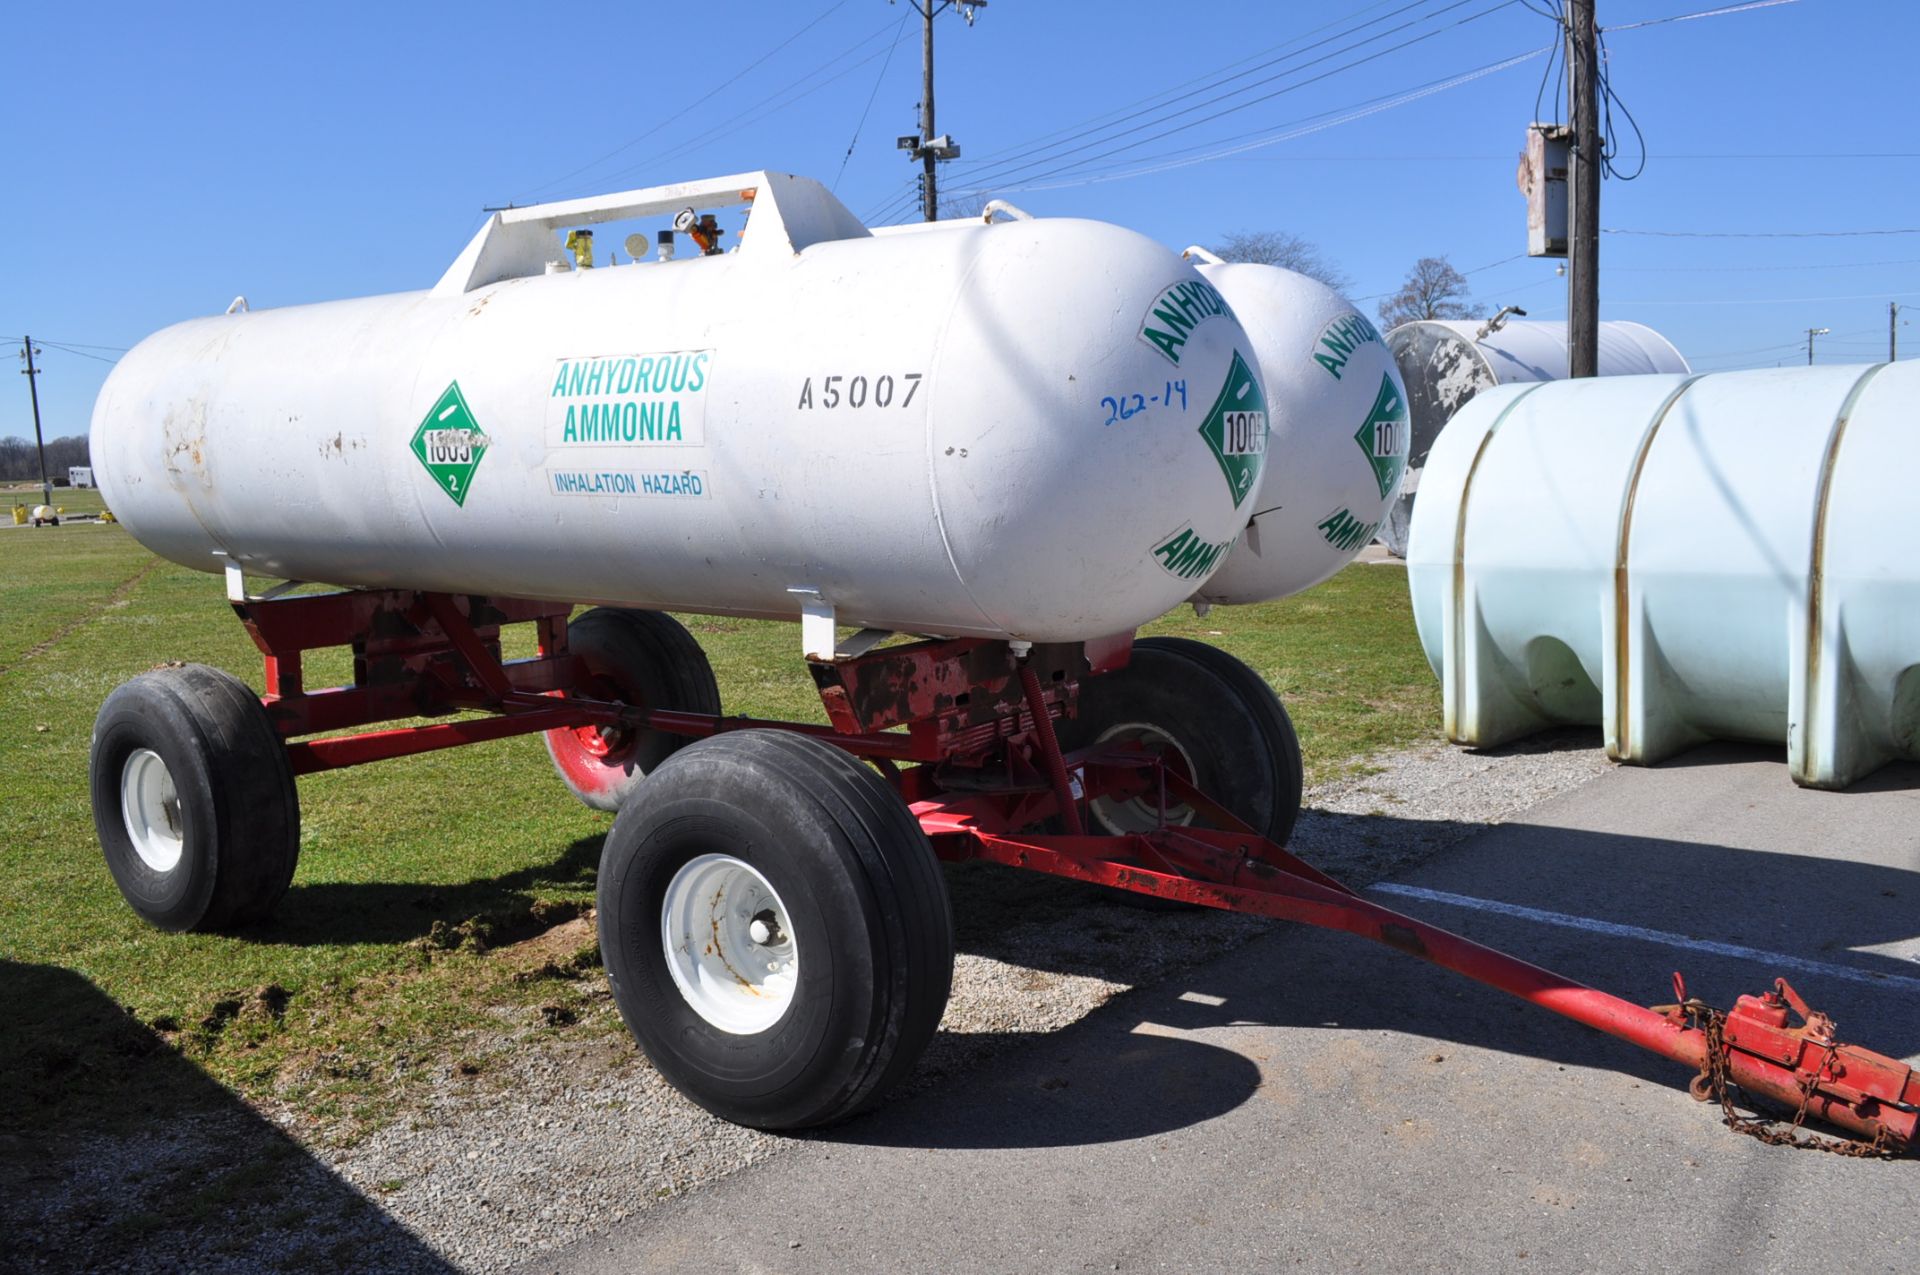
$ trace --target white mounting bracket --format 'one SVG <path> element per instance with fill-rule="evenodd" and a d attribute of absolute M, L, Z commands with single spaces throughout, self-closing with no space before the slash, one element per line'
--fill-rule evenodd
<path fill-rule="evenodd" d="M 793 587 L 786 591 L 800 602 L 801 610 L 801 633 L 804 658 L 811 660 L 832 661 L 836 654 L 836 624 L 834 608 L 817 589 L 809 587 Z"/>
<path fill-rule="evenodd" d="M 281 581 L 260 594 L 249 594 L 246 587 L 244 566 L 224 552 L 216 550 L 213 556 L 225 558 L 224 575 L 227 599 L 230 603 L 239 604 L 272 600 L 302 586 L 307 582 L 294 580 Z"/>

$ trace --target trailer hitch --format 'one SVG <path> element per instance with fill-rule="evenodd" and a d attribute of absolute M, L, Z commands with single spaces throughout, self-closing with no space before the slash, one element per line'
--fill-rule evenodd
<path fill-rule="evenodd" d="M 1426 960 L 1686 1065 L 1697 1074 L 1689 1091 L 1702 1100 L 1718 1100 L 1729 1126 L 1772 1143 L 1887 1157 L 1920 1150 L 1920 1075 L 1900 1060 L 1837 1040 L 1832 1019 L 1811 1009 L 1783 979 L 1761 996 L 1741 996 L 1728 1012 L 1687 997 L 1683 980 L 1675 974 L 1676 1004 L 1649 1008 L 1626 1001 L 1378 904 L 1255 833 L 1169 768 L 1159 768 L 1167 796 L 1223 827 L 1168 826 L 1124 836 L 1046 835 L 1006 828 L 989 800 L 955 794 L 914 804 L 914 812 L 944 858 L 976 858 L 1169 899 L 1341 930 Z M 1067 757 L 1094 792 L 1114 784 L 1136 784 L 1148 758 L 1090 751 Z M 1734 1103 L 1759 1099 L 1792 1114 L 1786 1123 L 1741 1115 Z M 1850 1141 L 1799 1135 L 1809 1118 L 1848 1132 Z"/>
<path fill-rule="evenodd" d="M 1767 1143 L 1855 1156 L 1888 1156 L 1915 1149 L 1916 1120 L 1920 1118 L 1920 1075 L 1896 1059 L 1838 1041 L 1833 1018 L 1811 1008 L 1783 977 L 1761 996 L 1741 995 L 1731 1011 L 1721 1011 L 1687 995 L 1682 974 L 1673 974 L 1677 1003 L 1655 1009 L 1699 1037 L 1704 1048 L 1699 1071 L 1688 1088 L 1697 1100 L 1720 1103 L 1726 1126 Z M 1751 1106 L 1755 1092 L 1792 1111 L 1788 1120 L 1743 1115 L 1735 1104 Z M 1861 1139 L 1835 1139 L 1803 1130 L 1809 1115 L 1857 1133 Z M 1790 1015 L 1798 1018 L 1800 1026 L 1789 1025 Z"/>

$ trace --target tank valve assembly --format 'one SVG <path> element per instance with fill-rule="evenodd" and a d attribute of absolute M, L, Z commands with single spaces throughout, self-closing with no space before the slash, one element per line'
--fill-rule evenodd
<path fill-rule="evenodd" d="M 703 255 L 716 255 L 720 253 L 719 238 L 726 232 L 717 223 L 715 216 L 711 213 L 700 214 L 697 219 L 693 208 L 689 207 L 676 214 L 673 230 L 689 235 L 701 249 Z"/>
<path fill-rule="evenodd" d="M 577 268 L 584 270 L 593 268 L 594 263 L 593 250 L 593 233 L 591 229 L 576 229 L 568 232 L 565 242 L 567 249 L 572 253 Z"/>
<path fill-rule="evenodd" d="M 1503 307 L 1491 318 L 1476 331 L 1474 338 L 1476 343 L 1502 328 L 1510 316 L 1526 317 L 1527 311 L 1517 306 L 1508 305 Z"/>

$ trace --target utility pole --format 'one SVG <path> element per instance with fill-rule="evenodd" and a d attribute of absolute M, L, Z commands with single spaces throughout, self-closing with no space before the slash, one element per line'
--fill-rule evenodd
<path fill-rule="evenodd" d="M 1573 162 L 1570 176 L 1571 214 L 1568 327 L 1570 376 L 1577 378 L 1597 376 L 1599 240 L 1601 147 L 1596 88 L 1598 78 L 1596 0 L 1567 0 L 1565 11 L 1571 121 L 1574 131 Z"/>
<path fill-rule="evenodd" d="M 1806 329 L 1808 358 L 1807 362 L 1810 367 L 1814 362 L 1814 338 L 1820 335 L 1828 334 L 1831 329 L 1824 327 Z"/>
<path fill-rule="evenodd" d="M 1900 308 L 1899 303 L 1889 301 L 1889 347 L 1888 362 L 1897 361 L 1897 335 L 1898 315 Z"/>
<path fill-rule="evenodd" d="M 937 163 L 960 156 L 960 148 L 950 137 L 935 135 L 934 57 L 934 20 L 941 12 L 957 3 L 969 27 L 973 23 L 976 11 L 986 6 L 987 0 L 909 0 L 910 5 L 923 17 L 923 93 L 920 105 L 920 131 L 917 138 L 900 138 L 900 146 L 922 164 L 921 185 L 923 219 L 928 222 L 938 221 Z"/>
<path fill-rule="evenodd" d="M 922 188 L 924 221 L 931 222 L 938 220 L 937 181 L 937 159 L 929 142 L 935 137 L 934 61 L 934 18 L 940 7 L 931 0 L 915 0 L 923 16 L 923 90 L 920 131 L 923 142 L 920 150 L 923 169 Z"/>
<path fill-rule="evenodd" d="M 36 352 L 29 336 L 22 336 L 22 353 L 26 366 L 20 373 L 29 377 L 30 393 L 39 460 L 43 481 L 43 503 L 52 505 L 51 484 L 47 469 L 37 395 L 37 369 L 33 360 Z"/>

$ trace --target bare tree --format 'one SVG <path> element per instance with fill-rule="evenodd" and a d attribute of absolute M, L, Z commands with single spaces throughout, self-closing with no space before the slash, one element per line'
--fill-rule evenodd
<path fill-rule="evenodd" d="M 1379 304 L 1378 313 L 1384 327 L 1389 329 L 1405 322 L 1435 319 L 1466 319 L 1480 317 L 1480 308 L 1470 301 L 1470 288 L 1465 277 L 1443 256 L 1421 258 L 1410 272 L 1400 289 Z"/>
<path fill-rule="evenodd" d="M 1351 278 L 1326 258 L 1317 245 L 1291 233 L 1274 230 L 1232 232 L 1210 250 L 1228 262 L 1245 262 L 1278 266 L 1313 278 L 1341 293 L 1351 286 Z"/>
<path fill-rule="evenodd" d="M 939 220 L 978 220 L 982 215 L 988 200 L 988 196 L 975 192 L 940 199 L 939 210 Z"/>
<path fill-rule="evenodd" d="M 0 480 L 37 480 L 41 477 L 38 451 L 32 439 L 15 436 L 0 437 Z M 88 466 L 88 438 L 83 434 L 46 439 L 45 448 L 48 472 L 57 485 L 66 485 L 68 466 Z"/>

